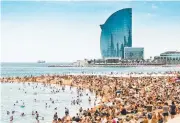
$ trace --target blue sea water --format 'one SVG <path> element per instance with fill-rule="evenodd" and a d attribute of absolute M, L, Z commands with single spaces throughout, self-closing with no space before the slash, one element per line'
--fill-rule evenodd
<path fill-rule="evenodd" d="M 168 67 L 129 67 L 47 67 L 50 65 L 62 65 L 62 64 L 66 65 L 69 63 L 1 63 L 1 77 L 16 76 L 26 76 L 35 75 L 35 76 L 47 74 L 69 74 L 67 73 L 76 74 L 82 74 L 82 72 L 90 74 L 93 73 L 98 73 L 96 74 L 115 72 L 121 73 L 140 72 L 157 72 L 176 71 L 180 71 L 180 66 Z"/>

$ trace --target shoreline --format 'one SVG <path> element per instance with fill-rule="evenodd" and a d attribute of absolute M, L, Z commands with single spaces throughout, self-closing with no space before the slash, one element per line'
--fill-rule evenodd
<path fill-rule="evenodd" d="M 120 77 L 139 76 L 139 77 L 142 76 L 170 76 L 179 75 L 180 73 L 180 71 L 172 71 L 156 72 L 115 72 L 117 71 L 109 72 L 90 72 L 92 73 L 81 71 L 83 72 L 78 73 L 64 72 L 65 73 L 56 74 L 52 73 L 51 75 L 51 73 L 47 73 L 39 75 L 29 75 L 13 76 L 0 76 L 0 79 L 5 78 L 26 77 L 31 77 L 46 76 L 52 76 L 56 75 L 61 76 L 87 76 L 85 75 L 92 76 L 90 75 L 95 76 L 109 76 Z"/>

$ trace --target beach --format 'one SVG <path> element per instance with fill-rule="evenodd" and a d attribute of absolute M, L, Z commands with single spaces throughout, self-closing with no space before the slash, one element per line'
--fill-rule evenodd
<path fill-rule="evenodd" d="M 68 0 L 64 1 L 60 0 L 50 1 L 37 0 L 33 1 L 16 1 L 2 0 L 1 4 L 2 12 L 1 25 L 2 23 L 2 53 L 0 77 L 0 90 L 1 94 L 0 107 L 0 123 L 180 123 L 180 35 L 177 33 L 180 32 L 179 24 L 180 16 L 178 11 L 180 11 L 180 2 L 174 1 L 162 2 L 164 1 L 137 1 L 133 0 L 97 1 L 84 1 Z"/>
<path fill-rule="evenodd" d="M 86 108 L 84 112 L 78 112 L 78 116 L 74 116 L 66 115 L 64 117 L 60 117 L 61 121 L 58 122 L 73 122 L 71 121 L 79 118 L 81 123 L 87 122 L 91 123 L 92 122 L 113 122 L 113 120 L 120 122 L 142 122 L 146 121 L 153 122 L 150 120 L 154 119 L 158 121 L 161 117 L 165 122 L 167 119 L 171 119 L 168 114 L 168 117 L 164 116 L 164 108 L 168 105 L 170 109 L 173 101 L 177 109 L 177 114 L 179 114 L 180 102 L 180 89 L 178 83 L 175 83 L 174 80 L 179 73 L 177 72 L 167 72 L 165 73 L 151 73 L 145 74 L 141 73 L 121 74 L 113 74 L 113 73 L 106 75 L 92 75 L 88 74 L 78 75 L 47 75 L 24 77 L 15 77 L 1 78 L 1 82 L 11 83 L 16 82 L 25 83 L 32 82 L 46 84 L 44 85 L 51 84 L 55 84 L 60 87 L 66 85 L 79 88 L 77 90 L 88 89 L 90 92 L 95 93 L 96 97 L 101 99 L 99 103 L 95 105 L 92 109 L 87 110 Z M 56 118 L 52 121 L 55 123 Z M 179 117 L 179 115 L 176 116 Z"/>

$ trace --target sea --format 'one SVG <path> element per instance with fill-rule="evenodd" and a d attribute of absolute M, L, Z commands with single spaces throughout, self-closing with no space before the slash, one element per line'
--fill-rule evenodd
<path fill-rule="evenodd" d="M 94 107 L 94 105 L 93 101 L 95 98 L 95 94 L 91 93 L 87 90 L 83 91 L 83 96 L 79 98 L 83 101 L 78 105 L 71 105 L 71 101 L 74 99 L 77 100 L 77 90 L 75 87 L 70 89 L 69 85 L 65 87 L 65 91 L 63 91 L 61 87 L 56 87 L 61 91 L 58 93 L 50 93 L 53 89 L 49 87 L 45 87 L 42 85 L 38 83 L 30 83 L 30 85 L 21 83 L 1 83 L 1 104 L 0 113 L 1 111 L 0 119 L 0 123 L 10 123 L 10 118 L 12 115 L 14 119 L 12 123 L 38 123 L 37 122 L 35 118 L 32 114 L 33 111 L 37 111 L 39 114 L 39 122 L 42 123 L 52 123 L 53 117 L 53 116 L 56 112 L 58 113 L 58 117 L 62 118 L 65 114 L 65 107 L 69 109 L 69 112 L 70 116 L 76 116 L 76 113 L 79 111 L 80 107 L 87 110 L 89 108 Z M 90 95 L 92 102 L 88 101 Z M 7 111 L 11 112 L 8 116 Z M 21 116 L 22 113 L 26 114 L 24 115 L 26 116 Z M 16 111 L 13 115 L 12 111 Z M 53 104 L 51 100 L 51 98 L 54 102 Z M 21 107 L 24 105 L 26 107 Z M 88 92 L 88 96 L 86 95 Z M 46 104 L 47 102 L 47 106 L 46 108 Z"/>
<path fill-rule="evenodd" d="M 89 74 L 108 74 L 112 72 L 115 73 L 129 73 L 133 72 L 140 73 L 140 72 L 147 73 L 156 72 L 156 73 L 160 72 L 175 71 L 180 71 L 180 66 L 166 67 L 150 67 L 146 66 L 142 67 L 49 67 L 47 66 L 56 65 L 67 65 L 71 63 L 1 63 L 1 77 L 6 77 L 25 76 L 35 76 L 51 74 L 80 74 L 84 73 Z"/>
<path fill-rule="evenodd" d="M 39 119 L 40 123 L 52 123 L 54 113 L 57 112 L 59 117 L 64 117 L 65 107 L 69 109 L 71 115 L 75 116 L 81 106 L 85 109 L 93 107 L 94 105 L 93 103 L 89 103 L 88 98 L 91 97 L 92 101 L 94 100 L 95 96 L 94 94 L 89 92 L 86 90 L 81 98 L 82 102 L 80 105 L 71 105 L 71 101 L 77 97 L 76 87 L 71 90 L 67 85 L 64 93 L 62 90 L 58 93 L 54 94 L 51 94 L 52 88 L 48 87 L 43 87 L 43 85 L 36 83 L 30 85 L 21 83 L 0 83 L 1 98 L 0 103 L 1 101 L 0 113 L 1 111 L 0 120 L 1 123 L 10 123 L 10 117 L 13 116 L 14 118 L 13 123 L 37 123 L 34 116 L 31 115 L 33 111 L 39 111 Z M 150 73 L 155 72 L 157 73 L 162 72 L 160 73 L 171 71 L 180 71 L 180 67 L 176 66 L 172 67 L 146 67 L 148 66 L 140 67 L 47 67 L 53 65 L 67 65 L 70 63 L 1 63 L 1 77 L 5 77 L 28 76 L 35 76 L 51 74 L 85 74 L 83 73 L 90 74 L 108 74 L 112 72 L 115 73 L 129 73 L 134 72 L 139 73 L 143 72 L 144 73 Z M 51 98 L 56 101 L 53 105 L 49 98 Z M 21 117 L 21 113 L 25 113 L 25 117 Z M 7 115 L 7 111 L 10 111 L 10 115 Z M 89 93 L 88 97 L 85 93 Z M 25 106 L 22 108 L 23 102 Z M 13 115 L 12 111 L 16 111 Z M 47 102 L 48 107 L 45 106 Z M 60 89 L 62 87 L 56 87 Z M 41 120 L 43 116 L 44 120 Z M 36 99 L 36 102 L 33 100 Z M 54 109 L 57 107 L 57 110 Z"/>

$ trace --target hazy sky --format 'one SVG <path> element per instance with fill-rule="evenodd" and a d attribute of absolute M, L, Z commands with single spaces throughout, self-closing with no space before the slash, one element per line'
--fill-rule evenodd
<path fill-rule="evenodd" d="M 101 58 L 100 49 L 100 35 L 101 31 L 99 25 L 104 23 L 109 16 L 116 11 L 123 8 L 128 7 L 132 7 L 133 24 L 132 31 L 133 46 L 141 47 L 145 47 L 145 58 L 152 56 L 158 55 L 162 52 L 169 50 L 180 50 L 180 2 L 119 2 L 114 2 L 2 2 L 1 11 L 1 60 L 11 62 L 35 62 L 38 60 L 45 60 L 50 62 L 55 61 L 74 61 L 78 59 L 91 58 Z"/>

